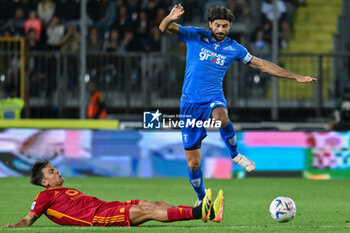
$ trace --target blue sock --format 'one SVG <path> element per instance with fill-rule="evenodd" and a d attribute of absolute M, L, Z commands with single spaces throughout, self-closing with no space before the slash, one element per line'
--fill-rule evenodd
<path fill-rule="evenodd" d="M 201 200 L 204 198 L 205 194 L 204 183 L 203 179 L 203 175 L 202 171 L 201 166 L 197 169 L 198 170 L 192 171 L 187 167 L 188 174 L 189 176 L 189 180 L 192 186 L 197 194 L 199 200 Z"/>
<path fill-rule="evenodd" d="M 229 124 L 219 129 L 220 131 L 221 136 L 230 152 L 231 157 L 232 159 L 238 155 L 237 149 L 236 136 L 235 131 L 231 122 L 230 120 Z"/>

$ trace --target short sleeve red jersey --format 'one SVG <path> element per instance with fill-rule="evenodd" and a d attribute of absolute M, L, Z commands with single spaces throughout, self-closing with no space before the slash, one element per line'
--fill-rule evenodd
<path fill-rule="evenodd" d="M 96 212 L 99 207 L 106 203 L 106 202 L 99 199 L 95 197 L 85 195 L 85 194 L 75 189 L 64 187 L 58 187 L 60 188 L 48 189 L 39 193 L 35 198 L 31 208 L 30 213 L 38 217 L 43 214 L 44 214 L 52 221 L 58 224 L 65 225 L 69 225 L 92 226 L 94 217 Z"/>

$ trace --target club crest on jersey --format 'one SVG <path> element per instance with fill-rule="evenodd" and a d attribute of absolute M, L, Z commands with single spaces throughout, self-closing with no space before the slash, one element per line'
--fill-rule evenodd
<path fill-rule="evenodd" d="M 200 53 L 199 54 L 199 58 L 201 61 L 205 61 L 209 60 L 210 62 L 218 65 L 223 66 L 225 63 L 226 56 L 224 56 L 215 52 L 213 52 L 207 49 L 203 48 L 202 48 Z"/>
<path fill-rule="evenodd" d="M 183 134 L 183 138 L 185 143 L 189 142 L 188 141 L 188 134 Z"/>
<path fill-rule="evenodd" d="M 215 50 L 218 50 L 220 47 L 221 46 L 217 44 L 213 44 Z"/>

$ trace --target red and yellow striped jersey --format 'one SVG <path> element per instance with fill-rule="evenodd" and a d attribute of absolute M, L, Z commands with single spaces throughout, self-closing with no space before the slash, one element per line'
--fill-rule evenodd
<path fill-rule="evenodd" d="M 96 220 L 95 216 L 97 212 L 98 208 L 107 203 L 95 197 L 85 195 L 85 194 L 75 189 L 64 187 L 58 187 L 60 188 L 48 189 L 39 193 L 34 200 L 31 208 L 30 213 L 38 217 L 40 217 L 43 213 L 52 221 L 58 224 L 65 225 L 93 226 Z"/>

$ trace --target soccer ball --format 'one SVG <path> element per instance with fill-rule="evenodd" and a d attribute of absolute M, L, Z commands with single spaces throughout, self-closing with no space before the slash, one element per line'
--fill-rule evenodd
<path fill-rule="evenodd" d="M 296 213 L 296 206 L 294 202 L 291 198 L 287 197 L 277 197 L 271 202 L 270 207 L 270 212 L 271 216 L 275 221 L 280 222 L 286 222 L 291 221 L 294 217 Z"/>

